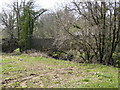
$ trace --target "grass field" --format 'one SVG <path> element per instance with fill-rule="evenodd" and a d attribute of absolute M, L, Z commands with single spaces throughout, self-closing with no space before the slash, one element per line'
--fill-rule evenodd
<path fill-rule="evenodd" d="M 118 68 L 112 67 L 107 66 L 98 64 L 81 64 L 73 62 L 67 61 L 58 60 L 45 58 L 40 56 L 37 56 L 35 57 L 23 54 L 24 55 L 18 55 L 14 56 L 7 54 L 9 55 L 2 55 L 2 62 L 0 63 L 2 66 L 2 83 L 1 87 L 4 88 L 12 87 L 13 88 L 117 88 L 118 86 Z"/>

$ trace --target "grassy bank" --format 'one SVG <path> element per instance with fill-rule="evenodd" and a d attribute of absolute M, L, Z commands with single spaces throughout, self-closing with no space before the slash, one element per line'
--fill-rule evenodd
<path fill-rule="evenodd" d="M 2 63 L 1 61 L 2 67 L 2 86 L 0 87 L 6 88 L 10 87 L 23 88 L 62 88 L 117 88 L 118 86 L 118 68 L 112 67 L 107 66 L 98 64 L 81 64 L 73 62 L 67 61 L 58 60 L 46 58 L 40 56 L 32 57 L 34 56 L 24 55 L 19 55 L 15 56 L 9 55 L 2 55 Z"/>

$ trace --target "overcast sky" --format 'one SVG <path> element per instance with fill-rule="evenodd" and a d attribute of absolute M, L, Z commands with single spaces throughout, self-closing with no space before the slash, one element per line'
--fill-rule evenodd
<path fill-rule="evenodd" d="M 35 0 L 36 4 L 39 5 L 41 5 L 39 6 L 45 8 L 50 9 L 54 9 L 52 8 L 57 7 L 57 4 L 66 3 L 71 1 L 73 0 Z M 0 0 L 0 13 L 2 10 L 2 8 L 6 8 L 7 6 L 7 4 L 9 4 L 13 2 L 14 1 L 18 1 L 16 0 Z M 20 1 L 22 0 L 17 0 Z"/>
<path fill-rule="evenodd" d="M 57 9 L 58 5 L 62 4 L 60 3 L 65 3 L 73 1 L 73 0 L 33 0 L 37 3 L 36 4 L 43 8 L 50 9 L 54 9 L 56 7 Z M 9 4 L 13 2 L 14 1 L 18 1 L 16 0 L 0 0 L 0 13 L 2 10 L 2 8 L 6 8 L 7 6 L 7 4 Z M 95 1 L 93 0 L 78 0 L 79 1 Z M 116 1 L 114 0 L 101 0 L 104 1 Z M 17 0 L 20 1 L 22 0 Z M 77 0 L 75 0 L 76 2 Z M 28 1 L 29 0 L 27 0 L 27 1 Z M 118 1 L 119 0 L 117 0 L 117 1 Z"/>

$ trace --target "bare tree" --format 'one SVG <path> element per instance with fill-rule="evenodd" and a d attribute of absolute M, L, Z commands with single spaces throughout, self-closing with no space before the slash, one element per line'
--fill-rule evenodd
<path fill-rule="evenodd" d="M 112 58 L 113 54 L 115 51 L 117 45 L 120 40 L 119 29 L 120 31 L 119 22 L 119 14 L 118 14 L 120 5 L 119 2 L 84 2 L 73 2 L 74 7 L 71 9 L 70 10 L 78 13 L 80 21 L 81 19 L 83 23 L 84 21 L 86 25 L 86 27 L 85 28 L 85 24 L 83 28 L 80 27 L 82 26 L 78 23 L 74 26 L 76 27 L 80 30 L 81 34 L 81 38 L 77 39 L 74 40 L 78 43 L 79 46 L 81 50 L 82 49 L 85 54 L 86 57 L 82 57 L 85 59 L 89 61 L 93 59 L 100 63 L 107 64 L 107 65 L 112 64 L 114 64 L 115 61 Z"/>
<path fill-rule="evenodd" d="M 4 9 L 2 15 L 1 13 L 1 18 L 2 24 L 5 28 L 4 31 L 6 31 L 9 38 L 11 39 L 15 38 L 15 16 L 14 12 L 10 13 L 12 12 L 6 12 Z"/>

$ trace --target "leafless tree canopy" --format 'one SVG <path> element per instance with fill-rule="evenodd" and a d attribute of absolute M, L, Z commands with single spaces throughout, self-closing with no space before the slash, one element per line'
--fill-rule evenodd
<path fill-rule="evenodd" d="M 118 50 L 118 44 L 120 41 L 120 2 L 105 2 L 99 1 L 89 2 L 85 2 L 73 1 L 61 9 L 51 13 L 47 13 L 38 18 L 44 11 L 35 12 L 31 11 L 31 15 L 33 13 L 35 14 L 31 17 L 36 20 L 34 23 L 34 28 L 32 33 L 33 37 L 40 38 L 55 38 L 55 42 L 53 43 L 56 47 L 60 48 L 64 43 L 65 45 L 66 40 L 69 40 L 69 44 L 70 48 L 69 50 L 74 50 L 75 52 L 79 52 L 79 56 L 84 62 L 93 63 L 91 62 L 96 62 L 104 64 L 111 65 L 115 64 L 116 62 L 113 58 L 113 54 L 116 53 L 116 47 Z M 21 20 L 22 20 L 20 15 L 25 16 L 21 14 L 24 14 L 28 12 L 23 13 L 20 11 L 22 7 L 22 3 L 20 7 L 19 5 L 14 3 L 13 7 L 13 11 L 12 13 L 8 13 L 3 11 L 2 16 L 2 21 L 8 31 L 9 31 L 11 38 L 13 38 L 15 28 L 17 32 L 18 39 L 20 39 L 19 34 L 22 34 L 18 32 L 22 29 L 21 26 Z M 24 7 L 23 10 L 24 12 Z M 24 19 L 23 22 L 24 24 Z"/>

